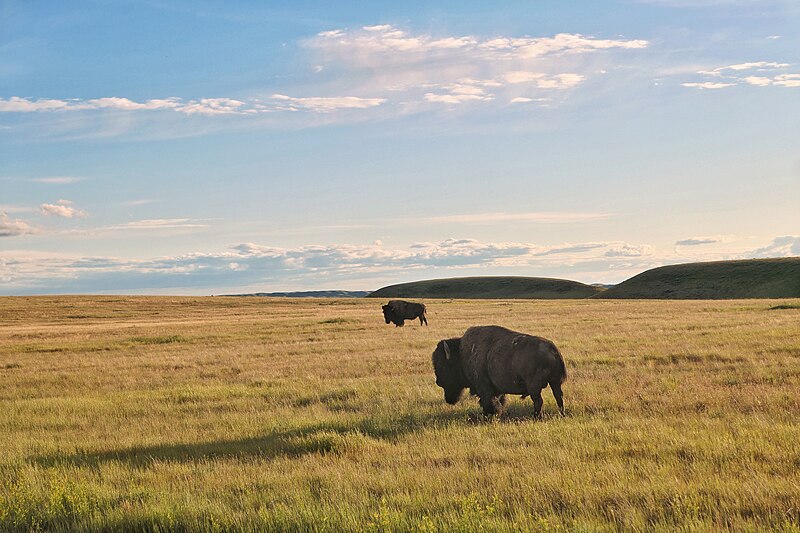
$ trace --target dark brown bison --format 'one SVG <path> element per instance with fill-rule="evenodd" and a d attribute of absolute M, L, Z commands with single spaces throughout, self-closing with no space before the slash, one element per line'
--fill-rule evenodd
<path fill-rule="evenodd" d="M 405 320 L 412 320 L 416 318 L 420 319 L 420 325 L 424 324 L 428 324 L 425 316 L 426 308 L 424 304 L 409 302 L 401 300 L 390 300 L 387 304 L 382 306 L 384 316 L 386 324 L 392 322 L 398 327 L 402 327 Z"/>
<path fill-rule="evenodd" d="M 564 414 L 563 397 L 561 387 L 567 376 L 565 365 L 561 353 L 553 343 L 546 339 L 517 332 L 498 326 L 478 326 L 469 328 L 462 337 L 446 339 L 439 342 L 432 356 L 437 385 L 444 389 L 445 400 L 450 404 L 457 404 L 465 389 L 478 396 L 485 415 L 501 414 L 505 403 L 505 394 L 519 394 L 523 397 L 530 395 L 534 403 L 534 418 L 540 418 L 543 401 L 541 391 L 549 385 L 557 402 L 560 413 Z"/>

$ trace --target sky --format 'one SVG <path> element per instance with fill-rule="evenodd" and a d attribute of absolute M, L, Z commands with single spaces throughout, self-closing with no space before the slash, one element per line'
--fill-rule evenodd
<path fill-rule="evenodd" d="M 393 2 L 26 1 L 0 0 L 0 295 L 81 293 L 212 294 L 293 290 L 373 290 L 385 285 L 424 279 L 482 275 L 544 276 L 611 285 L 660 264 L 800 255 L 800 3 L 793 0 L 648 0 Z"/>

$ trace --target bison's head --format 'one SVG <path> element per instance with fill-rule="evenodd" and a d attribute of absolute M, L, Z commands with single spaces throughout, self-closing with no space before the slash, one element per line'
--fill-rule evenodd
<path fill-rule="evenodd" d="M 382 306 L 384 317 L 385 319 L 385 323 L 388 324 L 393 321 L 394 317 L 394 311 L 393 307 L 387 304 Z"/>
<path fill-rule="evenodd" d="M 461 367 L 459 348 L 460 342 L 460 338 L 453 338 L 440 341 L 433 353 L 432 360 L 436 378 L 436 384 L 444 389 L 444 394 L 446 402 L 450 404 L 456 404 L 462 396 L 464 389 L 468 386 Z"/>

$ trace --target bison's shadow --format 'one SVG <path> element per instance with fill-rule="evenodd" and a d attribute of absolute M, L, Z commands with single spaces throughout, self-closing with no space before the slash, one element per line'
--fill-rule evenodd
<path fill-rule="evenodd" d="M 365 418 L 357 422 L 323 423 L 310 425 L 248 438 L 172 444 L 157 444 L 149 446 L 138 446 L 98 452 L 60 453 L 32 456 L 29 461 L 43 466 L 68 465 L 96 467 L 106 462 L 119 461 L 136 467 L 147 468 L 155 462 L 166 461 L 189 462 L 208 458 L 257 456 L 269 459 L 283 457 L 296 457 L 316 453 L 335 453 L 343 444 L 343 437 L 361 435 L 382 440 L 393 440 L 427 427 L 443 427 L 460 421 L 465 422 L 463 412 L 455 411 L 448 413 L 435 412 L 417 413 L 402 413 L 390 418 Z"/>
<path fill-rule="evenodd" d="M 441 410 L 441 403 L 437 401 L 421 412 L 400 413 L 390 418 L 364 418 L 359 421 L 319 423 L 248 438 L 186 443 L 139 446 L 96 452 L 60 453 L 34 456 L 28 460 L 42 466 L 53 466 L 66 464 L 95 468 L 104 463 L 118 461 L 139 468 L 146 468 L 157 462 L 189 462 L 211 458 L 216 458 L 256 456 L 267 459 L 286 457 L 296 457 L 317 453 L 335 453 L 344 443 L 344 438 L 358 434 L 376 439 L 391 441 L 425 428 L 449 427 L 455 424 L 478 424 L 493 420 L 504 422 L 533 421 L 532 404 L 528 402 L 513 401 L 508 404 L 505 413 L 500 417 L 485 418 L 478 409 L 470 408 L 466 416 L 463 409 Z M 545 413 L 545 420 L 556 415 Z"/>
<path fill-rule="evenodd" d="M 490 420 L 500 422 L 545 422 L 552 419 L 559 419 L 563 418 L 554 406 L 549 408 L 546 404 L 542 411 L 542 419 L 536 420 L 533 415 L 534 406 L 531 400 L 526 399 L 524 400 L 512 400 L 507 403 L 502 414 L 498 415 L 485 416 L 481 411 L 476 399 L 475 404 L 476 409 L 470 411 L 467 416 L 468 421 L 472 423 L 482 423 Z M 461 401 L 464 402 L 470 402 L 475 400 L 468 398 Z M 570 416 L 568 411 L 566 416 Z"/>

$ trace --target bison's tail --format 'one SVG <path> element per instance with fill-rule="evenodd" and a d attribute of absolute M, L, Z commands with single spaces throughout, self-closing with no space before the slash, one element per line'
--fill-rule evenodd
<path fill-rule="evenodd" d="M 567 379 L 568 376 L 567 371 L 563 357 L 561 353 L 557 347 L 553 346 L 557 364 L 560 372 L 560 378 L 559 383 L 564 383 Z"/>

